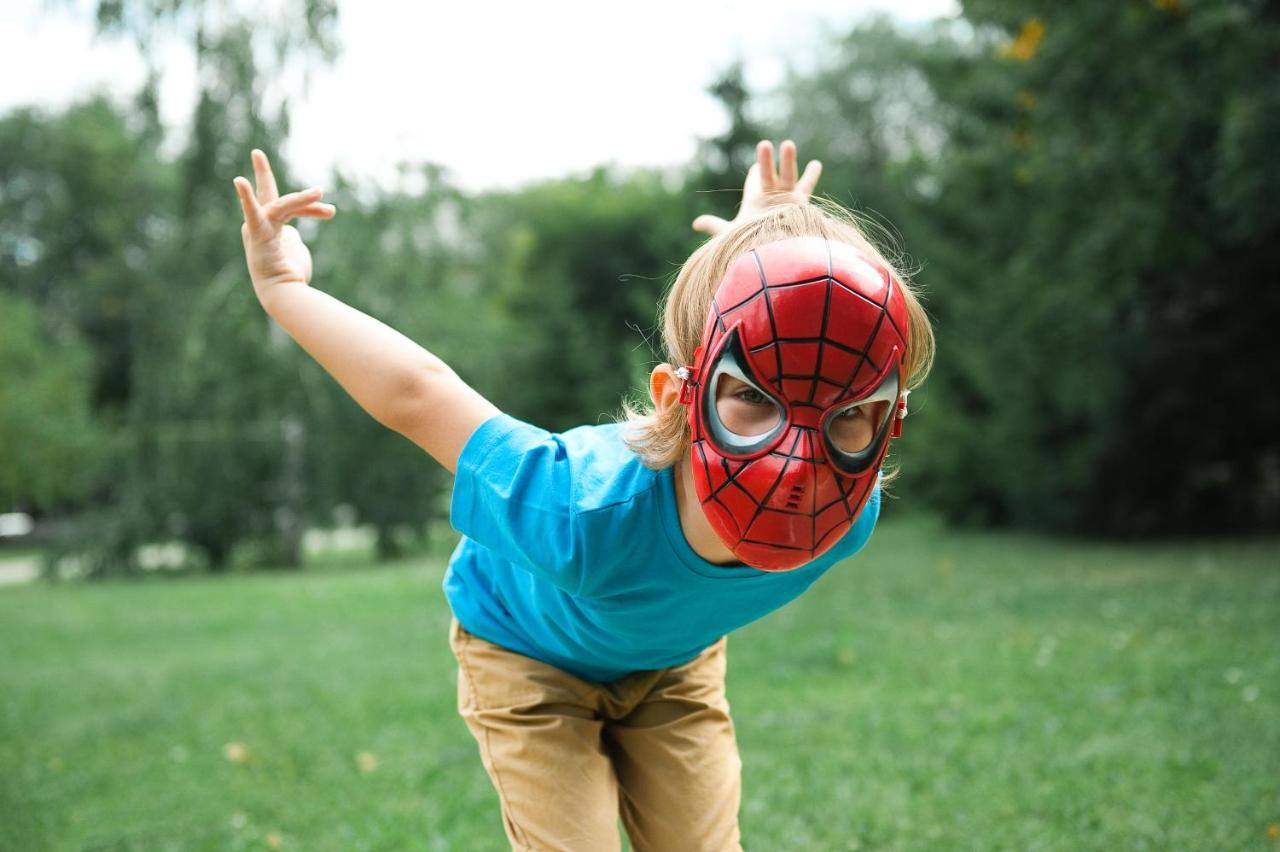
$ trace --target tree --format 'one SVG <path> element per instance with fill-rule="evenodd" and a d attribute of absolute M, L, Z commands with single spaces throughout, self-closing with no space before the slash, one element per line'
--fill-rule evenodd
<path fill-rule="evenodd" d="M 158 161 L 158 138 L 145 119 L 127 119 L 124 110 L 99 97 L 52 116 L 34 109 L 19 109 L 0 120 L 0 289 L 33 302 L 51 335 L 81 337 L 94 353 L 90 363 L 93 406 L 101 416 L 120 416 L 130 397 L 137 320 L 155 307 L 159 282 L 153 259 L 163 233 L 174 172 Z"/>
<path fill-rule="evenodd" d="M 973 74 L 934 75 L 934 82 L 952 103 L 982 78 L 998 75 L 1004 107 L 985 112 L 987 135 L 958 140 L 944 206 L 959 207 L 976 165 L 989 182 L 983 217 L 1017 237 L 1005 255 L 989 256 L 990 277 L 963 276 L 976 298 L 963 309 L 985 346 L 967 371 L 1001 377 L 1000 389 L 988 379 L 986 398 L 1000 455 L 1001 514 L 1016 522 L 1121 534 L 1265 528 L 1280 520 L 1280 405 L 1252 389 L 1268 381 L 1260 365 L 1280 359 L 1271 326 L 1280 312 L 1280 292 L 1268 284 L 1280 277 L 1280 219 L 1268 199 L 1278 187 L 1274 171 L 1257 168 L 1280 137 L 1276 65 L 1280 22 L 1260 4 L 1227 4 L 1193 7 L 1174 2 L 1064 8 L 1049 14 L 1017 1 L 967 3 L 968 18 L 1001 38 L 997 51 L 973 58 Z"/>
<path fill-rule="evenodd" d="M 91 391 L 88 348 L 72 337 L 55 343 L 41 327 L 36 306 L 11 294 L 0 293 L 0 376 L 6 377 L 0 383 L 0 507 L 45 511 L 83 496 L 92 484 L 104 436 L 90 415 Z"/>
<path fill-rule="evenodd" d="M 340 216 L 318 228 L 314 239 L 317 286 L 394 327 L 442 358 L 470 382 L 491 388 L 500 370 L 496 352 L 503 343 L 491 295 L 482 290 L 479 276 L 459 243 L 459 232 L 466 229 L 470 205 L 437 167 L 404 168 L 422 178 L 422 194 L 387 193 L 365 203 L 355 199 L 342 206 Z M 315 364 L 299 364 L 295 375 L 307 394 L 308 442 L 306 450 L 313 513 L 321 514 L 338 505 L 351 505 L 360 521 L 376 528 L 378 556 L 389 559 L 402 553 L 406 538 L 421 537 L 426 527 L 447 513 L 448 474 L 414 444 L 375 421 Z M 479 251 L 477 264 L 490 253 Z M 340 182 L 339 194 L 349 189 Z"/>
<path fill-rule="evenodd" d="M 971 0 L 962 19 L 908 32 L 881 22 L 860 26 L 833 47 L 815 69 L 794 74 L 783 91 L 803 151 L 825 159 L 824 191 L 888 215 L 916 259 L 938 333 L 939 355 L 932 378 L 913 403 L 904 446 L 904 488 L 935 503 L 955 519 L 1117 535 L 1272 528 L 1280 517 L 1280 402 L 1255 388 L 1270 385 L 1263 365 L 1280 360 L 1271 326 L 1280 315 L 1280 238 L 1277 171 L 1260 167 L 1280 138 L 1277 76 L 1280 23 L 1263 3 L 1186 4 L 1173 0 L 1053 7 L 1013 0 Z"/>
<path fill-rule="evenodd" d="M 213 2 L 185 0 L 160 5 L 129 0 L 103 0 L 95 6 L 101 31 L 131 37 L 148 63 L 160 52 L 151 50 L 162 32 L 187 39 L 196 57 L 198 99 L 185 149 L 174 164 L 163 161 L 156 150 L 162 137 L 155 109 L 159 70 L 154 67 L 127 120 L 122 106 L 98 99 L 55 117 L 22 110 L 0 122 L 0 264 L 5 288 L 35 301 L 46 328 L 81 334 L 93 349 L 95 414 L 116 435 L 93 495 L 105 509 L 87 514 L 84 524 L 67 524 L 67 546 L 97 548 L 91 562 L 108 570 L 128 570 L 139 543 L 175 536 L 199 547 L 213 567 L 225 566 L 235 545 L 256 538 L 282 562 L 298 563 L 306 490 L 304 414 L 306 399 L 293 380 L 299 355 L 281 347 L 249 294 L 236 228 L 239 216 L 228 178 L 242 169 L 250 147 L 282 141 L 288 130 L 287 106 L 267 107 L 270 81 L 284 68 L 333 57 L 336 8 L 325 0 L 295 0 L 280 18 L 286 26 Z"/>
<path fill-rule="evenodd" d="M 622 396 L 645 376 L 653 358 L 645 345 L 645 329 L 651 329 L 663 286 L 696 244 L 683 194 L 667 189 L 658 175 L 643 172 L 626 176 L 600 169 L 588 178 L 551 181 L 514 194 L 500 193 L 478 199 L 474 223 L 482 250 L 474 267 L 508 323 L 502 341 L 491 342 L 502 363 L 502 378 L 492 390 L 501 407 L 551 430 L 594 422 L 619 410 Z"/>
<path fill-rule="evenodd" d="M 708 213 L 730 220 L 734 217 L 740 200 L 743 177 L 755 159 L 755 145 L 767 135 L 767 129 L 753 114 L 753 107 L 742 61 L 738 60 L 730 64 L 706 90 L 716 100 L 725 113 L 727 125 L 723 133 L 700 141 L 696 159 L 687 182 L 689 211 L 694 215 Z"/>

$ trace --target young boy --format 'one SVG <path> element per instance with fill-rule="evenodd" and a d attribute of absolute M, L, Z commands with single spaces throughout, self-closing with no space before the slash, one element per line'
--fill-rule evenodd
<path fill-rule="evenodd" d="M 915 296 L 842 210 L 808 203 L 821 168 L 814 162 L 798 177 L 794 144 L 782 143 L 778 170 L 770 142 L 761 142 L 734 222 L 699 216 L 693 226 L 713 236 L 685 262 L 662 307 L 667 360 L 650 374 L 651 410 L 629 412 L 628 422 L 552 434 L 502 414 L 433 355 L 377 321 L 309 287 L 311 259 L 289 219 L 335 215 L 316 189 L 280 197 L 265 156 L 253 152 L 257 193 L 243 177 L 234 180 L 246 218 L 242 232 L 251 277 L 261 304 L 376 420 L 408 437 L 456 475 L 450 518 L 463 537 L 452 557 L 444 588 L 455 616 L 450 640 L 459 664 L 459 706 L 499 796 L 508 839 L 516 849 L 617 850 L 619 815 L 635 850 L 737 849 L 740 765 L 725 693 L 725 634 L 785 604 L 867 541 L 878 515 L 880 467 L 906 413 L 906 390 L 925 375 L 932 353 L 932 331 Z"/>

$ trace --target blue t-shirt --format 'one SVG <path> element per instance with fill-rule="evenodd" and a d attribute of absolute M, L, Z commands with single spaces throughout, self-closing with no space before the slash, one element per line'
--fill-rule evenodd
<path fill-rule="evenodd" d="M 788 572 L 767 572 L 741 565 L 714 565 L 695 554 L 684 537 L 678 517 L 672 469 L 651 470 L 622 442 L 622 424 L 584 426 L 556 435 L 501 414 L 483 423 L 467 442 L 459 458 L 450 521 L 463 536 L 452 557 L 443 585 L 454 615 L 467 630 L 498 645 L 545 662 L 590 681 L 608 682 L 638 670 L 658 669 L 687 662 L 726 633 L 758 619 L 797 597 L 837 562 L 857 552 L 869 538 L 879 512 L 879 485 L 853 526 L 834 547 L 808 565 Z"/>

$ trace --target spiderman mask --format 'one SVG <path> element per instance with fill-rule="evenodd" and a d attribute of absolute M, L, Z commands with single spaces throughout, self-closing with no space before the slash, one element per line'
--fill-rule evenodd
<path fill-rule="evenodd" d="M 796 237 L 757 247 L 732 263 L 715 293 L 694 366 L 678 370 L 692 434 L 693 480 L 704 512 L 716 534 L 743 563 L 767 572 L 800 568 L 828 550 L 850 529 L 871 495 L 891 437 L 898 437 L 906 410 L 901 371 L 909 336 L 906 303 L 901 283 L 877 261 L 849 245 L 814 237 Z"/>

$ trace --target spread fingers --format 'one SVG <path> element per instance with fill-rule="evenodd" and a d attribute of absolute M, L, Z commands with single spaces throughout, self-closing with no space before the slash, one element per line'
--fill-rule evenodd
<path fill-rule="evenodd" d="M 779 148 L 779 157 L 780 161 L 779 174 L 782 189 L 790 189 L 796 185 L 797 175 L 797 152 L 795 143 L 789 139 L 782 142 Z"/>
<path fill-rule="evenodd" d="M 267 218 L 277 222 L 283 222 L 298 215 L 298 211 L 319 201 L 323 192 L 317 188 L 287 194 L 277 199 L 264 207 L 263 211 Z"/>
<path fill-rule="evenodd" d="M 254 149 L 251 154 L 257 187 L 257 198 L 261 204 L 266 205 L 279 198 L 278 187 L 267 157 L 264 152 L 259 149 Z"/>
<path fill-rule="evenodd" d="M 328 219 L 332 219 L 336 214 L 336 209 L 334 205 L 327 203 L 316 202 L 308 205 L 294 212 L 293 215 L 298 217 Z"/>
<path fill-rule="evenodd" d="M 249 181 L 243 177 L 236 177 L 233 182 L 238 195 L 244 216 L 246 225 L 252 230 L 260 229 L 265 223 L 265 218 L 263 212 L 256 199 Z"/>
<path fill-rule="evenodd" d="M 777 180 L 777 176 L 774 165 L 773 146 L 769 140 L 763 140 L 757 144 L 757 162 L 762 189 L 766 191 L 772 191 Z"/>

